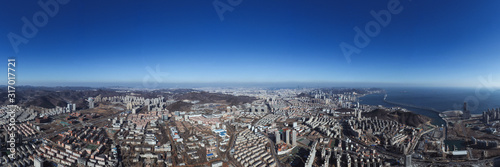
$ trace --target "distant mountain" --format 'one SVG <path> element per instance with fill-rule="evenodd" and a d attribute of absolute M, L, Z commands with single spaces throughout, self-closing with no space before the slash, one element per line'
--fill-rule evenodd
<path fill-rule="evenodd" d="M 312 97 L 308 94 L 304 93 L 301 93 L 295 97 L 299 97 L 297 98 L 305 97 Z"/>
<path fill-rule="evenodd" d="M 183 99 L 192 100 L 199 100 L 201 104 L 202 103 L 213 103 L 218 102 L 227 103 L 230 105 L 237 105 L 246 103 L 250 103 L 255 100 L 257 99 L 253 97 L 243 96 L 236 96 L 224 94 L 217 93 L 201 92 L 190 92 L 188 93 L 178 94 L 174 95 L 174 98 L 180 100 L 185 100 Z"/>
<path fill-rule="evenodd" d="M 76 104 L 77 108 L 85 108 L 87 105 L 86 98 L 90 97 L 94 97 L 100 94 L 103 96 L 112 96 L 125 95 L 125 93 L 119 92 L 109 89 L 100 89 L 81 87 L 38 87 L 27 86 L 23 87 L 16 87 L 16 105 L 23 106 L 37 106 L 47 108 L 53 108 L 57 106 L 64 107 L 69 103 L 73 103 Z M 11 103 L 8 101 L 6 89 L 2 89 L 0 92 L 0 105 L 6 105 Z"/>
<path fill-rule="evenodd" d="M 363 116 L 372 118 L 376 117 L 379 119 L 391 120 L 395 120 L 399 122 L 400 123 L 412 126 L 417 127 L 427 122 L 431 121 L 431 118 L 421 115 L 410 112 L 405 112 L 400 110 L 392 112 L 382 109 L 376 109 L 374 110 L 366 113 L 362 113 Z"/>
<path fill-rule="evenodd" d="M 120 96 L 131 95 L 148 98 L 153 98 L 161 96 L 168 98 L 173 98 L 177 100 L 198 100 L 202 103 L 207 103 L 218 102 L 227 103 L 230 105 L 236 105 L 246 103 L 250 103 L 256 98 L 245 96 L 235 96 L 223 94 L 203 92 L 191 89 L 164 89 L 151 91 L 119 89 L 80 87 L 44 87 L 24 86 L 16 87 L 16 105 L 28 107 L 29 106 L 35 106 L 47 108 L 54 108 L 57 106 L 64 107 L 69 103 L 74 103 L 79 110 L 87 107 L 87 102 L 84 100 L 90 97 L 94 97 L 100 95 L 104 97 Z M 7 94 L 7 86 L 1 87 L 0 85 L 0 105 L 6 105 L 10 104 Z M 176 103 L 172 108 L 178 110 L 189 108 L 191 103 Z"/>
<path fill-rule="evenodd" d="M 191 110 L 191 107 L 193 104 L 180 101 L 178 101 L 168 106 L 167 107 L 168 110 L 171 111 L 187 111 Z"/>

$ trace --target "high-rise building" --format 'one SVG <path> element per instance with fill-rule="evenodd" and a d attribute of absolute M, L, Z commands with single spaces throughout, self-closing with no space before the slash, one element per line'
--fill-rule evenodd
<path fill-rule="evenodd" d="M 37 167 L 43 167 L 44 160 L 40 157 L 35 157 L 34 160 L 34 166 Z"/>
<path fill-rule="evenodd" d="M 483 116 L 484 120 L 483 121 L 487 124 L 489 124 L 490 117 L 488 117 L 490 116 L 484 113 L 486 112 L 483 112 Z"/>
<path fill-rule="evenodd" d="M 296 143 L 297 137 L 297 131 L 293 130 L 295 131 L 292 131 L 292 146 L 296 146 L 298 144 Z"/>
<path fill-rule="evenodd" d="M 94 101 L 92 97 L 89 97 L 87 100 L 89 104 L 88 104 L 90 109 L 93 108 L 94 108 Z"/>
<path fill-rule="evenodd" d="M 405 167 L 411 167 L 412 165 L 412 159 L 411 155 L 406 155 L 405 158 Z"/>
<path fill-rule="evenodd" d="M 355 109 L 355 115 L 357 120 L 360 120 L 362 116 L 361 113 L 362 113 L 360 109 Z"/>
<path fill-rule="evenodd" d="M 290 130 L 286 130 L 286 142 L 289 146 L 290 144 Z"/>
<path fill-rule="evenodd" d="M 127 110 L 131 110 L 133 107 L 131 102 L 127 102 Z"/>
<path fill-rule="evenodd" d="M 467 103 L 465 102 L 464 101 L 463 112 L 463 119 L 470 119 L 471 115 L 470 112 L 467 107 Z"/>
<path fill-rule="evenodd" d="M 280 133 L 281 132 L 277 131 L 275 133 L 276 140 L 276 144 L 280 143 Z"/>

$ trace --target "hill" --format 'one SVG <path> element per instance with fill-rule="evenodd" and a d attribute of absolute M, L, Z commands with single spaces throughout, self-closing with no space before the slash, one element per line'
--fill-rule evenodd
<path fill-rule="evenodd" d="M 246 96 L 236 96 L 224 94 L 217 93 L 201 92 L 187 92 L 189 93 L 185 93 L 174 95 L 174 98 L 180 100 L 185 100 L 183 99 L 192 100 L 197 100 L 201 102 L 199 103 L 214 103 L 218 102 L 221 103 L 226 103 L 229 105 L 236 105 L 253 102 L 257 98 Z"/>
<path fill-rule="evenodd" d="M 244 96 L 236 96 L 224 94 L 204 92 L 191 89 L 164 89 L 151 91 L 135 90 L 122 89 L 100 88 L 76 87 L 44 87 L 24 86 L 16 87 L 16 105 L 27 107 L 32 106 L 36 106 L 46 108 L 55 108 L 56 106 L 65 107 L 69 103 L 74 103 L 78 109 L 82 109 L 87 108 L 88 103 L 84 100 L 90 97 L 100 96 L 106 97 L 132 95 L 147 98 L 153 98 L 162 96 L 168 99 L 183 100 L 197 100 L 203 103 L 213 103 L 217 102 L 221 103 L 225 103 L 229 105 L 237 105 L 246 103 L 250 103 L 256 99 L 252 97 Z M 7 94 L 7 87 L 3 86 L 0 86 L 0 105 L 6 105 L 10 104 Z M 182 110 L 189 109 L 191 105 L 190 103 L 178 102 L 168 109 L 177 110 Z"/>
<path fill-rule="evenodd" d="M 421 115 L 410 112 L 405 112 L 400 110 L 392 112 L 382 109 L 376 109 L 374 110 L 366 113 L 362 113 L 363 116 L 372 118 L 376 117 L 379 119 L 391 120 L 395 120 L 399 122 L 400 123 L 412 126 L 417 127 L 427 122 L 431 121 L 431 118 Z"/>

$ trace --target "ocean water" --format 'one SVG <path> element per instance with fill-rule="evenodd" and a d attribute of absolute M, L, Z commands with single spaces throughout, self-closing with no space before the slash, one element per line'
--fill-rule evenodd
<path fill-rule="evenodd" d="M 428 108 L 432 108 L 439 111 L 458 110 L 462 110 L 464 101 L 468 103 L 468 108 L 471 112 L 471 114 L 480 114 L 490 108 L 500 108 L 500 89 L 490 90 L 485 88 L 481 89 L 471 88 L 385 88 L 387 96 L 387 100 L 389 101 Z M 372 94 L 360 98 L 360 104 L 377 105 L 382 105 L 388 107 L 394 107 L 399 105 L 390 104 L 383 101 L 385 94 Z M 407 109 L 417 114 L 421 114 L 429 117 L 433 119 L 432 123 L 436 125 L 440 125 L 444 123 L 437 113 L 423 109 L 413 108 L 403 106 L 399 106 Z"/>

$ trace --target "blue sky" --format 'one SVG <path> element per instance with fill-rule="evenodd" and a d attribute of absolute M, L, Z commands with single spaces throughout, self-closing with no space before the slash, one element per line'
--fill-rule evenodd
<path fill-rule="evenodd" d="M 500 23 L 498 19 L 500 1 L 457 1 L 445 0 L 437 2 L 429 0 L 416 1 L 400 0 L 402 11 L 398 14 L 393 14 L 388 25 L 380 28 L 380 33 L 370 39 L 370 43 L 357 54 L 353 54 L 349 63 L 338 45 L 342 42 L 354 45 L 353 40 L 356 34 L 353 28 L 357 26 L 363 30 L 367 23 L 374 20 L 369 11 L 387 10 L 389 1 L 340 0 L 336 1 L 307 1 L 289 0 L 255 1 L 245 0 L 223 14 L 224 20 L 220 19 L 211 1 L 158 0 L 145 2 L 133 1 L 72 1 L 59 5 L 59 10 L 55 16 L 49 18 L 47 23 L 25 44 L 19 44 L 17 54 L 12 46 L 7 34 L 12 33 L 22 36 L 23 16 L 32 22 L 33 14 L 44 10 L 34 1 L 10 1 L 1 6 L 0 33 L 4 34 L 0 44 L 0 53 L 6 57 L 15 57 L 17 61 L 17 82 L 21 84 L 54 86 L 61 85 L 83 85 L 93 83 L 114 84 L 143 82 L 144 78 L 152 75 L 145 68 L 159 69 L 168 75 L 161 75 L 161 83 L 252 82 L 320 82 L 345 83 L 345 87 L 353 83 L 371 85 L 464 86 L 474 86 L 479 82 L 477 77 L 493 74 L 494 79 L 500 70 Z M 6 63 L 1 63 L 0 68 L 6 68 Z M 220 0 L 221 3 L 229 5 L 228 1 Z M 7 83 L 6 78 L 0 78 L 1 82 Z"/>

